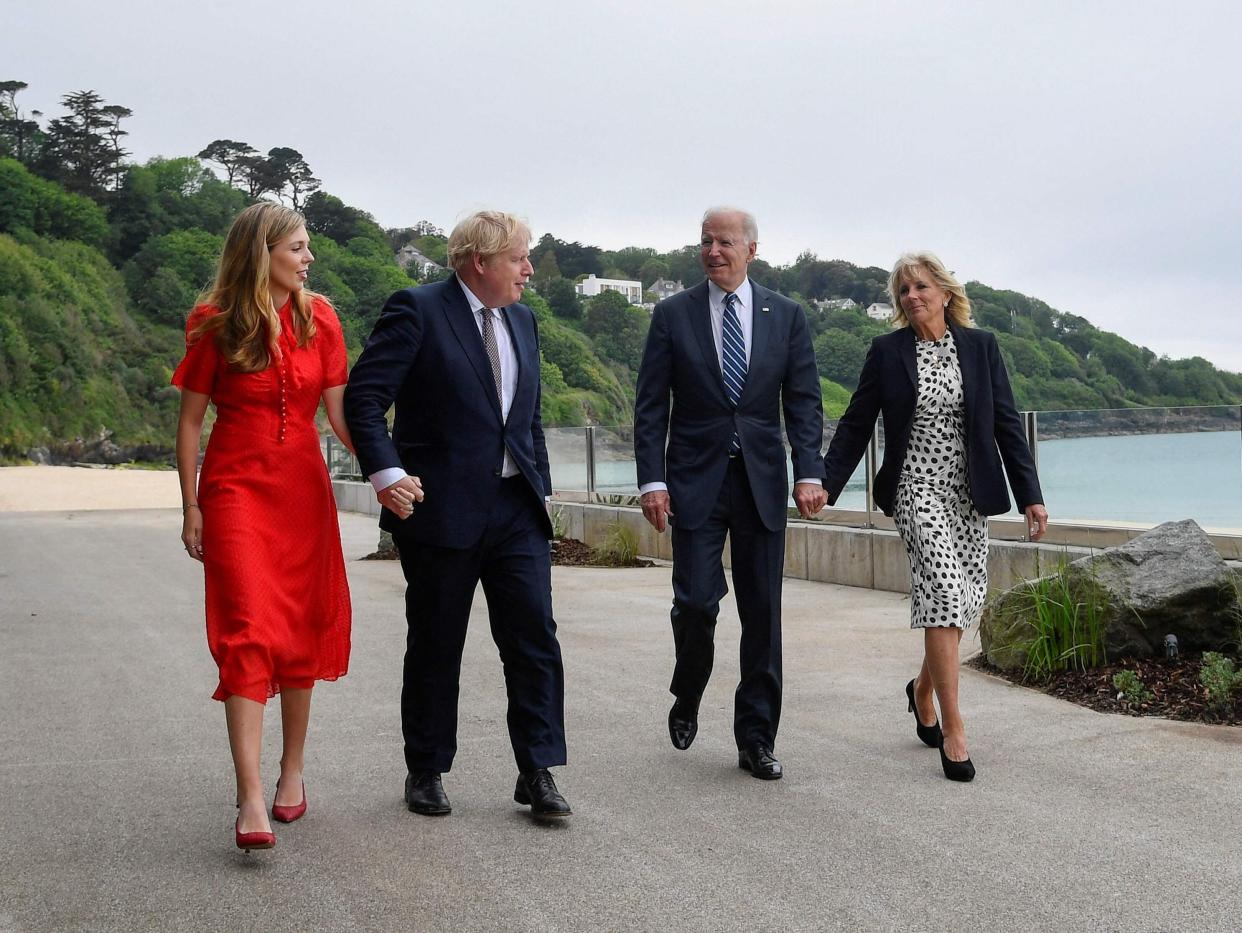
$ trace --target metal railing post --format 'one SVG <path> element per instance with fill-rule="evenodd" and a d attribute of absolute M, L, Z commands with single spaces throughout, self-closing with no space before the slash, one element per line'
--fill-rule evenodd
<path fill-rule="evenodd" d="M 596 470 L 595 447 L 595 426 L 586 426 L 585 431 L 586 453 L 586 469 L 587 475 L 586 480 L 588 501 L 596 501 Z"/>
<path fill-rule="evenodd" d="M 325 461 L 330 478 L 336 475 L 334 468 L 333 447 L 333 437 L 331 433 L 324 435 L 325 441 Z"/>
<path fill-rule="evenodd" d="M 1023 412 L 1023 420 L 1026 437 L 1036 469 L 1038 469 L 1038 412 L 1032 411 Z"/>
<path fill-rule="evenodd" d="M 873 519 L 875 478 L 878 470 L 879 448 L 878 443 L 879 421 L 877 420 L 869 441 L 865 456 L 866 488 L 866 528 L 875 528 Z"/>

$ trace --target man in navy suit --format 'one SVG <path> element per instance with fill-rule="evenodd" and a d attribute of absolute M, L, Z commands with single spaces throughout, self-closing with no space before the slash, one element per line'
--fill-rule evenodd
<path fill-rule="evenodd" d="M 508 214 L 484 210 L 461 221 L 449 236 L 448 259 L 456 274 L 446 281 L 399 291 L 388 300 L 351 374 L 345 394 L 345 412 L 361 466 L 383 504 L 380 526 L 392 533 L 406 580 L 407 636 L 401 710 L 407 769 L 405 799 L 412 812 L 439 816 L 452 811 L 440 775 L 450 770 L 455 752 L 460 663 L 475 585 L 482 582 L 492 633 L 503 663 L 508 697 L 508 728 L 519 772 L 514 799 L 540 818 L 564 817 L 572 812 L 547 769 L 565 763 L 562 660 L 552 613 L 549 540 L 553 534 L 544 502 L 551 491 L 548 457 L 540 418 L 540 362 L 536 322 L 531 309 L 517 302 L 532 271 L 528 253 L 531 232 L 524 222 Z M 386 411 L 396 403 L 391 439 L 385 424 Z"/>
<path fill-rule="evenodd" d="M 708 280 L 656 305 L 638 378 L 635 412 L 635 450 L 643 513 L 658 532 L 672 526 L 674 599 L 671 614 L 676 660 L 670 689 L 675 698 L 667 722 L 674 747 L 687 750 L 697 733 L 699 702 L 712 670 L 714 631 L 721 598 L 727 593 L 722 558 L 726 532 L 731 542 L 732 573 L 741 625 L 741 678 L 735 694 L 734 733 L 741 767 L 760 779 L 779 779 L 784 771 L 774 752 L 782 695 L 780 611 L 789 488 L 781 425 L 782 408 L 795 471 L 794 502 L 805 518 L 823 508 L 822 397 L 805 315 L 796 303 L 749 280 L 746 269 L 757 251 L 757 224 L 749 212 L 717 207 L 703 216 L 700 255 Z"/>

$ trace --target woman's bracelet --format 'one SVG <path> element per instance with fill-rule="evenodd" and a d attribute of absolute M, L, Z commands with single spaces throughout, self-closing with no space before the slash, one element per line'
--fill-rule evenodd
<path fill-rule="evenodd" d="M 189 509 L 193 508 L 198 509 L 201 507 L 196 503 L 191 503 L 189 504 L 183 504 L 182 508 L 184 512 Z"/>

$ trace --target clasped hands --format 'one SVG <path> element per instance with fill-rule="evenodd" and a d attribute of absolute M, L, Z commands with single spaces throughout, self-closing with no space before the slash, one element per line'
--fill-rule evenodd
<path fill-rule="evenodd" d="M 640 500 L 644 517 L 660 534 L 666 529 L 668 517 L 672 516 L 669 493 L 665 490 L 655 490 L 644 494 Z M 794 487 L 793 498 L 800 514 L 804 518 L 809 518 L 818 513 L 827 503 L 827 494 L 822 485 L 814 483 L 796 483 Z"/>
<path fill-rule="evenodd" d="M 416 477 L 407 476 L 377 493 L 377 499 L 381 505 L 395 514 L 402 520 L 407 519 L 412 513 L 415 503 L 423 501 L 424 495 L 420 479 Z"/>

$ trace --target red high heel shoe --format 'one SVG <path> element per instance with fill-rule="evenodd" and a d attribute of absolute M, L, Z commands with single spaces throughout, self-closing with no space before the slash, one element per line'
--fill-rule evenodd
<path fill-rule="evenodd" d="M 291 823 L 302 817 L 307 809 L 307 803 L 304 782 L 302 782 L 302 800 L 299 804 L 291 806 L 277 805 L 274 800 L 272 808 L 272 815 L 275 820 L 284 823 Z M 277 791 L 279 788 L 279 781 L 277 781 Z"/>
<path fill-rule="evenodd" d="M 262 850 L 275 848 L 276 843 L 275 833 L 270 832 L 252 832 L 242 833 L 238 827 L 239 817 L 235 827 L 236 844 L 238 848 L 248 852 L 252 850 Z"/>

